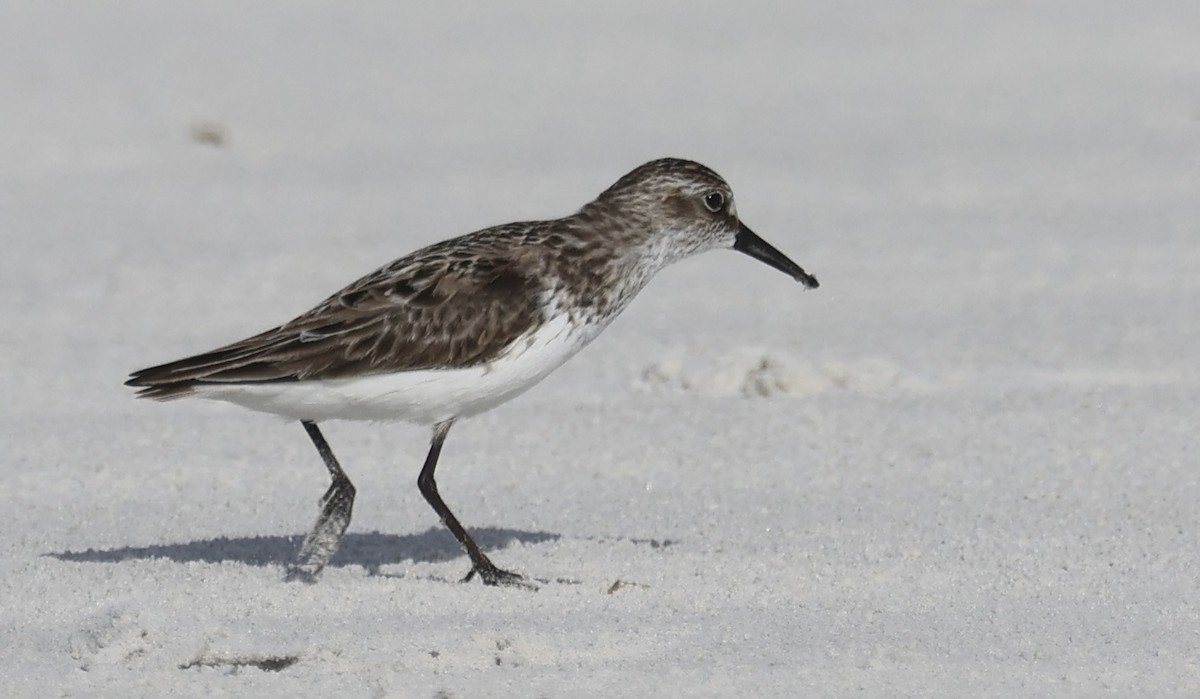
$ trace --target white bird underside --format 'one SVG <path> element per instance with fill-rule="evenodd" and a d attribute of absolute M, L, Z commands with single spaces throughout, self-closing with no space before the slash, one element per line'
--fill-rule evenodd
<path fill-rule="evenodd" d="M 534 386 L 593 339 L 602 327 L 577 325 L 563 313 L 552 317 L 516 340 L 496 359 L 475 367 L 452 369 L 430 369 L 379 374 L 343 379 L 197 385 L 190 396 L 225 401 L 250 409 L 298 420 L 324 421 L 333 419 L 407 422 L 428 425 L 477 414 L 498 406 Z"/>

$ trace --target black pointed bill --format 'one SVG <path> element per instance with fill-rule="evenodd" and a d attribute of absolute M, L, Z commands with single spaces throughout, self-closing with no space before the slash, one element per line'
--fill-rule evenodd
<path fill-rule="evenodd" d="M 795 280 L 802 283 L 808 288 L 815 288 L 819 286 L 818 280 L 778 250 L 762 239 L 744 224 L 739 222 L 739 230 L 732 248 L 791 276 Z"/>

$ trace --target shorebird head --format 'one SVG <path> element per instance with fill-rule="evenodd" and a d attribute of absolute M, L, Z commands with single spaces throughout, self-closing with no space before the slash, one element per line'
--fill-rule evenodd
<path fill-rule="evenodd" d="M 738 217 L 731 188 L 716 172 L 699 163 L 682 159 L 666 158 L 649 162 L 631 171 L 602 193 L 593 204 L 628 217 L 643 234 L 649 234 L 647 242 L 664 265 L 710 249 L 725 248 L 739 251 L 789 275 L 810 289 L 819 286 L 817 279 L 752 231 Z"/>

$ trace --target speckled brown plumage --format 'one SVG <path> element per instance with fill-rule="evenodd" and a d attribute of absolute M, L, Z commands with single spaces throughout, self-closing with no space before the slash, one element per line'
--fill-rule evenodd
<path fill-rule="evenodd" d="M 140 389 L 138 396 L 162 400 L 185 396 L 198 384 L 254 383 L 338 378 L 434 368 L 463 368 L 485 363 L 501 354 L 513 341 L 547 318 L 548 304 L 557 303 L 581 322 L 608 323 L 662 266 L 709 244 L 701 225 L 692 236 L 656 240 L 677 221 L 705 223 L 715 230 L 739 225 L 728 186 L 715 172 L 695 162 L 664 158 L 645 164 L 624 176 L 575 214 L 556 220 L 506 224 L 437 243 L 395 261 L 345 287 L 308 312 L 276 328 L 200 355 L 134 372 L 126 384 Z M 720 191 L 730 204 L 720 212 L 709 212 L 695 195 L 696 191 Z"/>

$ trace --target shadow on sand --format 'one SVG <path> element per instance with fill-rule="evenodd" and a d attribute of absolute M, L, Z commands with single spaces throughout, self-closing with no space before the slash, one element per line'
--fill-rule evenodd
<path fill-rule="evenodd" d="M 206 539 L 178 544 L 169 544 L 96 550 L 53 552 L 45 555 L 65 561 L 93 563 L 111 563 L 131 560 L 164 558 L 183 563 L 192 562 L 218 563 L 235 562 L 256 566 L 287 565 L 295 559 L 304 535 Z M 466 555 L 455 540 L 444 528 L 431 528 L 419 534 L 397 535 L 378 533 L 349 533 L 345 535 L 338 550 L 328 565 L 338 567 L 355 565 L 364 567 L 370 575 L 379 575 L 381 567 L 407 561 L 426 562 L 442 562 Z M 480 528 L 471 533 L 484 550 L 499 550 L 514 540 L 526 544 L 536 544 L 561 539 L 559 534 L 490 528 Z"/>

